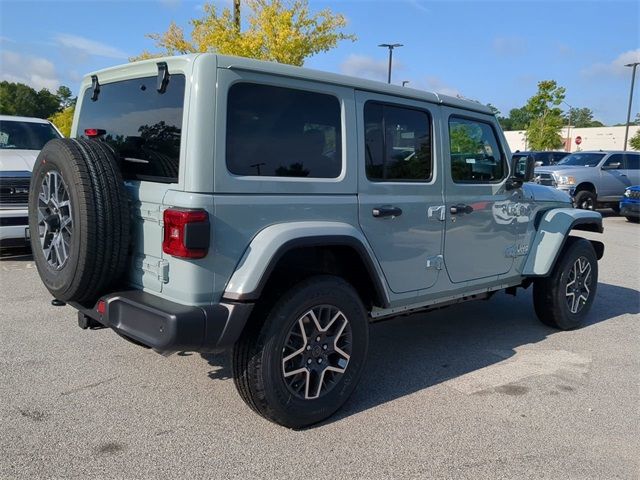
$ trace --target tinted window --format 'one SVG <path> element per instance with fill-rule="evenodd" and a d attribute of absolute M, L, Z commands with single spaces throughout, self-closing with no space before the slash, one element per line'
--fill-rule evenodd
<path fill-rule="evenodd" d="M 624 167 L 625 169 L 629 169 L 636 170 L 640 169 L 640 156 L 639 154 L 635 154 L 627 153 L 628 154 L 624 154 L 624 161 L 625 159 Z"/>
<path fill-rule="evenodd" d="M 605 154 L 593 153 L 574 153 L 563 158 L 558 164 L 561 165 L 587 166 L 592 167 L 597 165 L 601 161 Z"/>
<path fill-rule="evenodd" d="M 365 149 L 366 173 L 368 178 L 375 181 L 428 181 L 431 177 L 431 159 L 430 118 L 426 112 L 413 109 L 371 102 L 367 102 L 364 109 L 365 131 Z"/>
<path fill-rule="evenodd" d="M 229 172 L 238 175 L 331 178 L 339 177 L 342 165 L 341 130 L 341 111 L 338 99 L 330 95 L 299 90 L 247 83 L 237 83 L 230 88 L 228 96 L 227 117 L 226 159 Z"/>
<path fill-rule="evenodd" d="M 58 133 L 49 123 L 37 123 L 21 121 L 3 120 L 0 123 L 0 149 L 12 149 L 41 150 L 44 145 L 51 139 L 60 138 Z"/>
<path fill-rule="evenodd" d="M 556 163 L 563 159 L 564 158 L 569 154 L 565 152 L 553 152 L 552 155 L 553 162 Z"/>
<path fill-rule="evenodd" d="M 622 169 L 624 168 L 623 159 L 623 155 L 621 154 L 613 154 L 603 163 L 603 167 L 606 166 L 610 166 L 613 164 L 619 164 L 618 168 Z"/>
<path fill-rule="evenodd" d="M 491 125 L 483 122 L 461 118 L 451 117 L 449 121 L 449 129 L 451 160 L 451 171 L 453 182 L 464 183 L 478 183 L 497 182 L 505 178 L 506 172 L 505 164 L 499 144 Z"/>
<path fill-rule="evenodd" d="M 185 75 L 172 74 L 165 92 L 161 94 L 156 90 L 157 76 L 128 80 L 101 85 L 97 101 L 91 101 L 92 91 L 91 87 L 85 91 L 78 124 L 77 135 L 85 138 L 88 129 L 97 129 L 101 140 L 111 145 L 120 157 L 123 176 L 127 179 L 137 179 L 161 182 L 176 182 L 178 178 L 179 158 L 185 84 Z"/>

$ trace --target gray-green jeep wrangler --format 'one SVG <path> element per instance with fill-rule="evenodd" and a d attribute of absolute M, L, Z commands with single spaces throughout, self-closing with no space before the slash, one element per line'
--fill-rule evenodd
<path fill-rule="evenodd" d="M 423 311 L 533 285 L 534 310 L 544 323 L 567 330 L 579 326 L 594 301 L 602 243 L 571 236 L 572 230 L 603 231 L 600 213 L 573 209 L 568 194 L 532 182 L 533 158 L 513 161 L 496 119 L 484 105 L 447 96 L 299 68 L 210 53 L 138 62 L 89 74 L 81 85 L 71 139 L 53 140 L 44 147 L 34 167 L 29 202 L 29 218 L 34 258 L 42 280 L 58 303 L 65 302 L 77 308 L 80 327 L 108 326 L 127 339 L 160 352 L 232 350 L 233 374 L 239 393 L 252 410 L 275 422 L 295 429 L 321 421 L 337 410 L 353 391 L 366 363 L 369 323 L 409 312 Z"/>

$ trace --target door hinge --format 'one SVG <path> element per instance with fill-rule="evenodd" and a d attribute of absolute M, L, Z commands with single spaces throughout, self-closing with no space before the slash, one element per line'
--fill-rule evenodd
<path fill-rule="evenodd" d="M 434 268 L 438 270 L 441 270 L 443 266 L 443 256 L 441 255 L 437 255 L 435 256 L 431 256 L 427 258 L 426 267 L 427 268 Z"/>
<path fill-rule="evenodd" d="M 149 260 L 145 258 L 137 261 L 139 262 L 137 266 L 145 272 L 149 273 L 163 283 L 168 283 L 169 279 L 169 263 L 164 260 Z"/>
<path fill-rule="evenodd" d="M 443 221 L 445 220 L 445 205 L 439 205 L 437 206 L 429 206 L 428 209 L 428 219 L 437 215 L 438 220 Z"/>

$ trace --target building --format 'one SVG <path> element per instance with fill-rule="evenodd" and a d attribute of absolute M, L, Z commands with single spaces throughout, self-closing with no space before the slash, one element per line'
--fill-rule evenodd
<path fill-rule="evenodd" d="M 597 127 L 583 128 L 563 127 L 560 134 L 565 140 L 570 139 L 569 148 L 563 149 L 571 152 L 589 150 L 623 150 L 623 146 L 626 126 L 614 126 L 612 127 Z M 526 141 L 525 130 L 519 131 L 505 131 L 505 136 L 512 152 L 517 150 L 524 151 L 529 149 Z M 629 140 L 640 130 L 640 126 L 629 126 Z M 575 142 L 579 136 L 582 142 L 579 145 Z"/>

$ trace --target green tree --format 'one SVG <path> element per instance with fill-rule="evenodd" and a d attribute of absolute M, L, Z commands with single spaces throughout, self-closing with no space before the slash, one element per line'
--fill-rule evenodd
<path fill-rule="evenodd" d="M 69 87 L 62 85 L 57 89 L 56 95 L 58 98 L 60 106 L 63 110 L 75 105 L 76 101 L 76 97 L 73 97 L 72 93 Z"/>
<path fill-rule="evenodd" d="M 71 105 L 61 111 L 56 113 L 49 117 L 49 119 L 61 132 L 65 137 L 70 137 L 73 118 L 75 110 L 75 105 Z"/>
<path fill-rule="evenodd" d="M 538 83 L 538 90 L 536 94 L 530 97 L 525 107 L 527 111 L 531 116 L 527 129 L 526 134 L 529 147 L 533 150 L 549 150 L 558 148 L 562 146 L 564 142 L 559 133 L 563 125 L 562 111 L 559 107 L 565 97 L 565 89 L 561 87 L 553 80 L 543 80 Z"/>
<path fill-rule="evenodd" d="M 584 107 L 582 108 L 571 108 L 569 112 L 565 112 L 563 115 L 563 122 L 568 123 L 577 128 L 592 127 L 601 127 L 605 125 L 603 123 L 593 118 L 593 113 L 591 109 Z"/>
<path fill-rule="evenodd" d="M 160 56 L 201 52 L 211 52 L 241 56 L 301 66 L 307 57 L 334 48 L 341 40 L 356 40 L 353 35 L 345 34 L 342 30 L 346 25 L 345 17 L 325 9 L 315 13 L 310 12 L 307 0 L 294 0 L 290 3 L 283 0 L 246 0 L 244 3 L 249 11 L 247 28 L 243 31 L 238 29 L 231 9 L 225 7 L 220 14 L 212 3 L 205 4 L 203 17 L 189 21 L 192 27 L 190 40 L 186 39 L 182 28 L 172 22 L 166 32 L 148 35 L 162 51 L 157 54 L 146 51 L 130 60 L 134 61 Z"/>
<path fill-rule="evenodd" d="M 500 117 L 498 118 L 504 130 L 526 130 L 531 119 L 531 114 L 527 110 L 525 106 L 520 108 L 514 108 L 510 110 L 508 117 Z"/>
<path fill-rule="evenodd" d="M 634 136 L 629 139 L 629 145 L 631 149 L 635 150 L 640 151 L 640 130 L 638 130 L 635 134 Z"/>
<path fill-rule="evenodd" d="M 61 109 L 58 97 L 45 89 L 38 91 L 24 84 L 2 81 L 0 84 L 0 114 L 26 116 L 42 118 L 47 118 Z"/>

